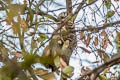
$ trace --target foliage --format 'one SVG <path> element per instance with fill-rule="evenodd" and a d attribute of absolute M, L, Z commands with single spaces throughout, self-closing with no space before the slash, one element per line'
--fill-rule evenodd
<path fill-rule="evenodd" d="M 119 72 L 120 64 L 119 66 L 120 60 L 120 33 L 119 28 L 120 24 L 119 5 L 120 0 L 80 0 L 65 0 L 61 2 L 54 0 L 23 0 L 25 1 L 18 0 L 18 2 L 14 0 L 0 0 L 0 60 L 2 64 L 0 68 L 0 80 L 37 80 L 40 78 L 47 80 L 57 80 L 56 74 L 61 77 L 59 78 L 66 80 L 67 78 L 71 78 L 75 79 L 72 75 L 76 74 L 75 69 L 72 65 L 69 65 L 70 61 L 72 55 L 76 55 L 75 60 L 80 55 L 79 59 L 80 63 L 79 66 L 82 67 L 81 70 L 77 70 L 80 72 L 78 80 L 84 80 L 88 79 L 93 80 L 119 80 L 120 74 L 120 70 Z M 97 67 L 95 68 L 89 68 L 92 66 L 87 66 L 83 65 L 84 61 L 83 62 L 81 55 L 90 55 L 93 54 L 95 59 L 94 58 L 95 62 L 87 61 L 93 64 L 90 64 Z M 58 12 L 60 14 L 57 16 Z M 87 56 L 86 60 L 89 57 Z M 66 12 L 63 11 L 66 10 Z"/>

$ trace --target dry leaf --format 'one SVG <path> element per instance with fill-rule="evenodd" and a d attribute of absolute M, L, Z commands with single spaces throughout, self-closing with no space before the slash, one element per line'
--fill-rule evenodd
<path fill-rule="evenodd" d="M 26 18 L 26 21 L 29 22 L 30 18 L 30 14 L 28 14 Z"/>
<path fill-rule="evenodd" d="M 4 47 L 1 48 L 1 53 L 3 58 L 7 58 L 8 56 L 8 49 Z"/>
<path fill-rule="evenodd" d="M 96 50 L 98 51 L 98 54 L 103 61 L 106 61 L 110 59 L 109 55 L 104 51 L 100 49 Z"/>
<path fill-rule="evenodd" d="M 106 36 L 107 35 L 104 29 L 101 33 L 101 36 Z"/>
<path fill-rule="evenodd" d="M 95 37 L 94 45 L 97 46 L 98 44 L 98 37 Z"/>
<path fill-rule="evenodd" d="M 83 75 L 92 71 L 91 70 L 89 67 L 84 67 L 84 65 L 81 69 L 82 76 Z"/>
<path fill-rule="evenodd" d="M 24 6 L 26 6 L 27 5 L 27 1 L 25 0 L 24 1 Z"/>
<path fill-rule="evenodd" d="M 107 42 L 109 38 L 108 39 L 108 35 L 107 35 L 104 37 Z"/>
<path fill-rule="evenodd" d="M 32 75 L 30 73 L 27 69 L 26 71 L 26 76 L 29 77 Z"/>
<path fill-rule="evenodd" d="M 14 34 L 16 34 L 20 32 L 20 27 L 19 29 L 20 24 L 18 24 L 18 23 L 13 21 L 12 24 L 13 22 L 12 27 Z"/>
<path fill-rule="evenodd" d="M 37 41 L 33 40 L 32 39 L 32 43 L 31 43 L 33 48 L 37 48 Z"/>
<path fill-rule="evenodd" d="M 80 47 L 82 50 L 90 54 L 91 52 L 88 50 L 82 47 Z"/>
<path fill-rule="evenodd" d="M 102 40 L 102 48 L 106 49 L 107 47 L 107 42 L 104 37 Z"/>
<path fill-rule="evenodd" d="M 114 37 L 113 33 L 112 35 L 111 35 L 113 39 Z"/>
<path fill-rule="evenodd" d="M 84 31 L 81 31 L 80 34 L 80 40 L 83 40 L 85 38 Z"/>
<path fill-rule="evenodd" d="M 40 69 L 36 69 L 35 71 L 35 75 L 36 74 L 41 76 L 49 73 L 48 72 L 47 70 Z"/>
<path fill-rule="evenodd" d="M 16 56 L 18 58 L 22 58 L 24 56 L 19 52 L 12 52 L 12 54 Z"/>
<path fill-rule="evenodd" d="M 42 56 L 49 56 L 50 54 L 50 50 L 49 45 L 47 45 L 43 52 Z"/>
<path fill-rule="evenodd" d="M 10 25 L 13 20 L 14 19 L 10 19 L 8 16 L 6 19 L 7 24 Z"/>
<path fill-rule="evenodd" d="M 63 70 L 67 65 L 65 61 L 61 58 L 60 59 L 60 68 Z"/>
<path fill-rule="evenodd" d="M 107 47 L 107 44 L 105 44 L 101 47 L 104 49 L 108 48 Z"/>
<path fill-rule="evenodd" d="M 110 41 L 108 36 L 109 35 L 105 36 L 105 38 L 108 44 Z M 110 44 L 111 44 L 111 43 L 110 42 Z"/>
<path fill-rule="evenodd" d="M 113 48 L 113 44 L 112 43 L 109 39 L 108 37 L 108 42 Z"/>
<path fill-rule="evenodd" d="M 23 28 L 28 28 L 28 24 L 27 23 L 23 18 L 21 24 Z"/>
<path fill-rule="evenodd" d="M 99 63 L 101 61 L 94 61 L 91 63 Z"/>
<path fill-rule="evenodd" d="M 88 34 L 87 39 L 86 41 L 85 39 L 85 43 L 87 47 L 88 46 L 90 42 L 91 38 L 90 39 L 90 34 Z"/>

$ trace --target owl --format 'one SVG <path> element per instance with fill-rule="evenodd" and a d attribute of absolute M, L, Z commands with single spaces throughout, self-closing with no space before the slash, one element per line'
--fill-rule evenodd
<path fill-rule="evenodd" d="M 58 34 L 53 35 L 52 39 L 50 40 L 49 45 L 45 48 L 43 52 L 43 56 L 53 56 L 53 54 L 55 58 L 56 54 L 58 56 L 62 57 L 62 58 L 67 65 L 69 65 L 69 60 L 71 55 L 73 51 L 74 45 L 73 47 L 74 43 L 75 41 L 76 43 L 76 38 L 75 33 L 70 32 L 73 30 L 74 30 L 73 23 L 71 20 L 69 21 L 68 22 L 63 25 L 65 26 L 61 26 L 63 27 L 57 32 Z M 66 12 L 63 12 L 59 14 L 57 20 L 58 18 L 59 23 L 57 24 L 59 28 L 60 26 L 63 22 L 64 22 L 67 17 L 68 16 Z M 53 69 L 56 69 L 54 68 L 55 66 L 54 65 L 50 65 L 50 67 L 48 64 L 49 67 Z M 49 51 L 46 51 L 47 50 Z"/>
<path fill-rule="evenodd" d="M 65 18 L 66 20 L 68 16 L 67 12 L 63 12 L 59 14 L 58 17 L 59 22 L 58 26 L 64 22 L 65 20 Z M 64 31 L 66 27 L 67 30 L 69 28 L 73 28 L 74 27 L 73 24 L 73 20 L 71 19 L 72 20 L 68 20 L 68 22 L 63 26 L 62 27 L 62 28 Z"/>
<path fill-rule="evenodd" d="M 59 23 L 58 22 L 58 27 L 64 22 L 67 16 L 67 13 L 65 12 L 63 12 L 58 15 L 58 19 Z M 66 31 L 66 24 L 63 26 L 62 27 L 60 30 L 60 32 L 63 31 L 61 32 Z"/>
<path fill-rule="evenodd" d="M 63 12 L 58 15 L 58 20 L 62 22 L 64 21 L 67 16 L 67 12 Z"/>
<path fill-rule="evenodd" d="M 60 32 L 62 35 L 61 36 L 63 41 L 69 40 L 71 42 L 70 45 L 72 50 L 74 50 L 74 48 L 75 48 L 77 44 L 76 41 L 76 33 L 73 31 L 75 31 L 75 27 L 74 22 L 71 18 L 69 21 L 68 19 L 68 22 L 64 24 L 64 27 L 63 25 L 60 31 Z M 66 13 L 68 12 L 63 12 L 59 14 L 58 17 L 59 22 L 58 27 L 68 18 L 66 17 L 68 17 L 70 16 Z M 73 47 L 74 45 L 75 47 Z"/>

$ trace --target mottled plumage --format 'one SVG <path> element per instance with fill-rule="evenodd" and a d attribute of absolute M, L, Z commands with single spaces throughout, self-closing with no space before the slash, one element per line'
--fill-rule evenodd
<path fill-rule="evenodd" d="M 63 58 L 62 59 L 67 63 L 65 64 L 69 65 L 69 60 L 73 50 L 75 49 L 76 45 L 76 38 L 74 30 L 75 30 L 73 23 L 72 19 L 71 21 L 70 19 L 66 24 L 65 23 L 63 27 L 62 25 L 62 27 L 57 33 L 59 34 L 54 35 L 49 44 L 48 47 L 46 47 L 48 51 L 44 51 L 43 53 L 44 57 L 46 53 L 47 56 L 51 56 L 51 55 L 55 57 L 55 56 L 59 56 Z M 63 12 L 58 15 L 58 19 L 59 23 L 58 22 L 58 27 L 60 27 L 60 26 L 65 20 L 67 16 L 67 13 L 65 12 Z M 55 69 L 52 67 L 55 67 L 54 64 L 53 66 L 49 66 L 53 68 L 51 69 Z"/>

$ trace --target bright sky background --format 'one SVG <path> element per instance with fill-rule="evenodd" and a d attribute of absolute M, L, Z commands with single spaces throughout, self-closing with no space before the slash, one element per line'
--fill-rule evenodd
<path fill-rule="evenodd" d="M 90 66 L 90 68 L 95 68 L 96 65 L 94 65 L 90 62 L 94 62 L 96 59 L 96 58 L 93 53 L 90 54 L 83 52 L 82 51 L 79 47 L 78 50 L 77 49 L 78 54 L 77 55 L 73 54 L 71 57 L 70 64 L 72 67 L 73 65 L 75 69 L 74 72 L 75 72 L 73 77 L 71 78 L 74 79 L 78 77 L 79 77 L 80 73 L 80 70 L 83 65 L 84 66 Z M 91 16 L 92 13 L 90 9 L 88 8 L 87 9 L 86 7 L 85 12 L 89 15 L 83 16 L 88 18 L 86 21 L 87 23 L 88 19 L 91 25 L 92 23 L 95 27 L 96 24 L 90 19 L 94 18 Z M 90 7 L 95 10 L 97 10 L 96 5 L 99 7 L 100 5 L 101 7 L 102 1 L 103 0 L 98 0 L 100 1 L 96 1 L 98 2 L 96 3 L 91 6 Z M 97 16 L 96 15 L 97 22 L 101 22 L 99 21 L 103 20 L 103 15 L 101 14 L 104 14 L 99 12 Z M 80 19 L 84 13 L 84 12 L 82 9 L 79 13 L 79 17 L 78 15 L 77 19 Z M 60 3 L 65 6 L 65 2 L 64 1 L 66 0 L 56 0 L 56 2 Z M 49 7 L 50 10 L 60 8 L 57 6 L 53 5 Z M 112 48 L 113 47 L 109 46 L 106 51 L 108 52 L 106 53 L 110 53 L 112 49 Z M 81 28 L 85 26 L 81 23 L 80 23 L 77 25 L 75 26 L 79 28 L 81 27 Z M 82 46 L 86 47 L 85 45 L 80 42 L 77 43 L 79 44 L 77 45 Z M 17 3 L 23 3 L 23 0 L 16 0 Z M 5 16 L 3 12 L 0 12 L 0 17 L 1 17 Z M 116 4 L 117 3 L 111 2 L 116 5 L 114 6 L 117 7 L 119 5 L 120 7 L 120 4 Z M 61 11 L 56 11 L 55 13 L 57 16 L 60 12 Z M 49 32 L 54 31 L 51 29 L 49 29 Z M 83 61 L 82 64 L 82 66 L 79 64 L 81 64 L 81 60 Z M 111 39 L 114 43 L 114 39 L 112 38 Z M 4 23 L 2 23 L 2 25 L 7 25 Z M 100 8 L 101 11 L 103 8 Z M 115 48 L 114 51 L 115 52 L 116 52 Z M 40 8 L 43 9 L 44 11 L 44 8 Z M 104 22 L 99 23 L 101 24 Z M 113 21 L 115 20 L 113 19 L 112 19 Z M 114 44 L 113 44 L 114 46 L 116 45 Z M 38 1 L 40 0 L 35 0 Z M 120 8 L 119 11 L 120 13 Z M 118 2 L 120 3 L 120 1 Z M 113 18 L 115 18 L 114 16 Z M 9 33 L 11 33 L 10 31 Z M 112 29 L 111 30 L 112 32 Z"/>

